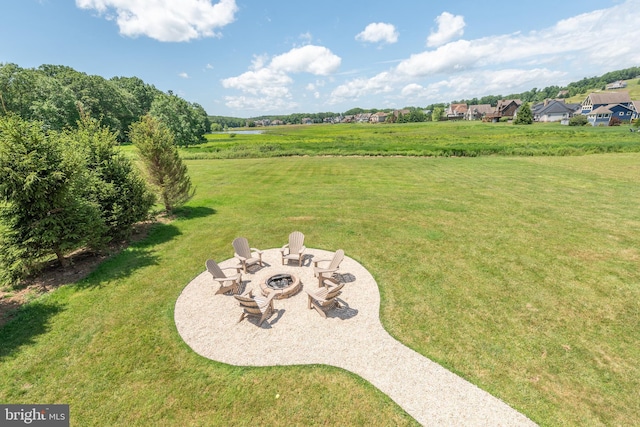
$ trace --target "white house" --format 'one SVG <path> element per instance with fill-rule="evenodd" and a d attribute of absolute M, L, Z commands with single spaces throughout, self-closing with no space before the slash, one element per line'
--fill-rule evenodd
<path fill-rule="evenodd" d="M 544 102 L 533 105 L 531 109 L 532 111 L 534 121 L 541 122 L 552 122 L 565 121 L 569 119 L 580 112 L 581 108 L 581 104 L 567 104 L 562 100 L 545 100 Z"/>

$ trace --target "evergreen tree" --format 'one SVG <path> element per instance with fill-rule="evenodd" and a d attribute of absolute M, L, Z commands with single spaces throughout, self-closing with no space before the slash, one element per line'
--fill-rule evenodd
<path fill-rule="evenodd" d="M 533 115 L 529 103 L 524 103 L 517 112 L 517 115 L 514 121 L 514 124 L 533 124 Z"/>
<path fill-rule="evenodd" d="M 179 156 L 178 150 L 174 142 L 174 135 L 168 127 L 147 113 L 139 122 L 133 124 L 129 135 L 131 140 L 138 149 L 142 161 L 145 167 L 149 182 L 156 188 L 167 212 L 171 212 L 173 208 L 186 202 L 194 195 L 195 191 L 192 187 L 190 179 L 187 173 L 187 169 Z"/>
<path fill-rule="evenodd" d="M 78 129 L 66 132 L 68 137 L 77 146 L 77 150 L 84 150 L 88 169 L 92 172 L 91 179 L 84 188 L 86 198 L 95 202 L 99 205 L 103 220 L 108 229 L 109 238 L 119 239 L 129 237 L 132 225 L 147 218 L 150 210 L 155 201 L 155 197 L 148 189 L 145 181 L 138 173 L 131 161 L 122 153 L 116 150 L 117 144 L 117 135 L 106 126 L 102 126 L 98 120 L 91 118 L 84 114 L 78 124 Z"/>
<path fill-rule="evenodd" d="M 90 177 L 81 153 L 70 146 L 64 136 L 56 132 L 44 133 L 40 122 L 27 122 L 12 114 L 0 118 L 0 220 L 5 230 L 0 237 L 0 282 L 7 284 L 19 279 L 29 273 L 43 256 L 55 254 L 62 265 L 66 265 L 65 253 L 86 246 L 96 247 L 102 245 L 106 229 L 101 218 L 98 204 L 81 196 Z"/>

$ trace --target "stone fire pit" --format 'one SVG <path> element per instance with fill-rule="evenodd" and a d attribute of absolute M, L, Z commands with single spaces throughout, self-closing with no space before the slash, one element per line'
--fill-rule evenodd
<path fill-rule="evenodd" d="M 300 280 L 296 275 L 289 273 L 278 273 L 270 276 L 260 283 L 261 292 L 265 296 L 272 292 L 276 292 L 275 299 L 284 299 L 296 294 L 300 289 Z"/>

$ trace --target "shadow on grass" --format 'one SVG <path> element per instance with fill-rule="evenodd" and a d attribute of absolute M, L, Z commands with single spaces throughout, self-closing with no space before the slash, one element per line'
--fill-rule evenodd
<path fill-rule="evenodd" d="M 42 297 L 29 303 L 21 305 L 13 301 L 0 300 L 0 312 L 8 316 L 8 321 L 3 325 L 0 321 L 0 360 L 9 356 L 25 345 L 33 344 L 37 336 L 48 332 L 50 319 L 64 309 L 64 305 L 56 302 L 52 302 L 50 298 Z M 151 265 L 158 264 L 158 257 L 154 249 L 157 245 L 167 242 L 180 235 L 179 229 L 171 224 L 156 223 L 151 227 L 146 238 L 130 246 L 120 253 L 101 263 L 89 276 L 73 285 L 78 289 L 97 288 L 108 282 L 112 283 L 131 275 L 135 270 Z"/>
<path fill-rule="evenodd" d="M 87 278 L 77 283 L 75 286 L 80 289 L 100 287 L 106 282 L 110 282 L 120 280 L 129 276 L 135 271 L 141 268 L 158 264 L 158 255 L 154 252 L 154 247 L 161 244 L 169 241 L 181 234 L 178 228 L 174 225 L 158 223 L 151 228 L 146 238 L 130 246 L 122 252 L 107 260 L 98 266 L 94 272 L 90 274 Z"/>
<path fill-rule="evenodd" d="M 12 319 L 0 329 L 0 360 L 6 358 L 25 345 L 33 344 L 36 336 L 46 333 L 49 329 L 48 324 L 51 317 L 63 310 L 63 305 L 45 300 L 43 301 L 37 300 L 18 308 L 14 318 Z"/>
<path fill-rule="evenodd" d="M 191 219 L 202 218 L 216 213 L 215 209 L 203 206 L 191 207 L 193 206 L 182 206 L 174 210 L 174 214 L 177 220 L 187 220 Z"/>

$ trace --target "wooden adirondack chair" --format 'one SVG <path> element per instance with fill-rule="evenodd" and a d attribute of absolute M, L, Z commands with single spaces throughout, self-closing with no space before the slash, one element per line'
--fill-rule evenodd
<path fill-rule="evenodd" d="M 339 308 L 341 307 L 336 298 L 343 292 L 341 290 L 345 284 L 341 283 L 331 277 L 321 280 L 322 286 L 314 290 L 309 290 L 305 289 L 308 295 L 308 309 L 314 308 L 322 317 L 327 318 L 326 310 L 327 311 L 333 308 Z"/>
<path fill-rule="evenodd" d="M 289 243 L 285 245 L 280 249 L 282 257 L 282 263 L 284 266 L 285 261 L 292 260 L 297 260 L 299 265 L 302 266 L 302 262 L 304 257 L 304 253 L 306 249 L 304 245 L 304 234 L 298 231 L 293 231 L 289 236 Z"/>
<path fill-rule="evenodd" d="M 242 275 L 239 267 L 229 267 L 221 268 L 213 259 L 208 259 L 205 264 L 207 269 L 212 276 L 213 280 L 219 284 L 219 288 L 216 292 L 216 294 L 225 294 L 229 292 L 235 294 L 239 293 L 240 284 L 241 284 Z M 229 270 L 231 269 L 236 270 L 236 275 L 226 276 L 223 270 Z"/>
<path fill-rule="evenodd" d="M 321 281 L 321 279 L 325 277 L 331 277 L 339 268 L 340 264 L 344 258 L 344 250 L 340 249 L 335 252 L 335 253 L 331 259 L 321 259 L 314 261 L 314 276 L 319 277 Z M 322 263 L 328 263 L 327 267 L 321 267 L 319 264 Z"/>
<path fill-rule="evenodd" d="M 274 312 L 273 299 L 277 293 L 272 292 L 266 297 L 258 296 L 254 297 L 251 290 L 243 295 L 233 295 L 239 302 L 241 308 L 242 306 L 243 312 L 238 322 L 238 323 L 246 317 L 254 317 L 258 318 L 258 327 Z"/>
<path fill-rule="evenodd" d="M 234 256 L 238 259 L 245 274 L 247 273 L 247 267 L 256 264 L 263 266 L 262 257 L 263 251 L 256 248 L 250 248 L 249 244 L 246 238 L 242 237 L 239 237 L 234 240 L 232 244 L 234 248 L 235 252 Z"/>

